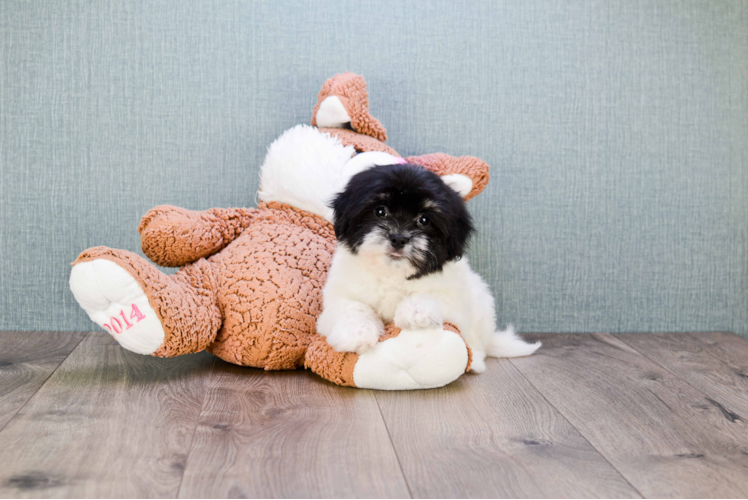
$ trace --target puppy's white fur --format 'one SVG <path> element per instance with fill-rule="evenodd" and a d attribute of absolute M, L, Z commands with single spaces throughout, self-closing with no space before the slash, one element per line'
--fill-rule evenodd
<path fill-rule="evenodd" d="M 334 255 L 324 291 L 324 309 L 318 320 L 318 332 L 326 337 L 329 344 L 338 351 L 349 351 L 361 353 L 376 343 L 385 323 L 392 321 L 401 329 L 427 329 L 449 321 L 457 326 L 473 352 L 472 370 L 479 373 L 485 370 L 485 357 L 512 357 L 532 354 L 541 343 L 529 344 L 518 337 L 511 326 L 505 331 L 495 331 L 495 305 L 489 288 L 480 276 L 471 269 L 466 258 L 445 264 L 443 271 L 412 280 L 406 278 L 416 272 L 406 260 L 394 261 L 387 256 L 387 246 L 383 239 L 370 234 L 355 254 L 343 245 L 339 245 Z"/>
<path fill-rule="evenodd" d="M 518 338 L 511 327 L 504 332 L 494 332 L 495 314 L 493 299 L 485 282 L 470 269 L 466 259 L 446 264 L 443 271 L 415 280 L 406 280 L 415 270 L 405 261 L 392 261 L 385 254 L 386 237 L 372 233 L 356 255 L 340 245 L 334 256 L 324 293 L 324 310 L 318 321 L 318 330 L 337 351 L 362 352 L 376 343 L 383 332 L 383 322 L 393 321 L 402 328 L 415 329 L 428 328 L 446 321 L 456 324 L 473 350 L 472 370 L 480 372 L 485 369 L 484 356 L 508 357 L 528 355 L 535 351 L 541 344 L 529 344 Z M 333 196 L 342 190 L 353 175 L 375 165 L 402 163 L 402 159 L 383 153 L 375 152 L 356 154 L 352 147 L 343 145 L 337 138 L 308 125 L 299 125 L 286 131 L 270 146 L 261 170 L 260 199 L 265 202 L 276 201 L 286 203 L 319 215 L 332 223 L 333 213 L 329 205 Z M 473 184 L 454 175 L 445 180 L 459 192 L 468 190 Z M 415 239 L 405 251 L 423 252 L 423 243 Z"/>

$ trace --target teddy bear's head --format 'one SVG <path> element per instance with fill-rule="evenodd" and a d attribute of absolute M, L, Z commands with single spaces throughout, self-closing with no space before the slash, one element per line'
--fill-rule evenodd
<path fill-rule="evenodd" d="M 386 130 L 378 120 L 370 115 L 366 83 L 362 76 L 349 73 L 334 75 L 324 83 L 313 111 L 312 126 L 299 125 L 286 131 L 270 146 L 261 170 L 259 198 L 264 202 L 277 201 L 317 214 L 332 222 L 333 213 L 329 205 L 334 195 L 341 191 L 352 176 L 372 166 L 407 162 L 419 164 L 439 174 L 446 183 L 468 200 L 484 189 L 488 179 L 488 164 L 474 157 L 456 158 L 440 153 L 404 158 L 384 142 L 387 138 Z"/>

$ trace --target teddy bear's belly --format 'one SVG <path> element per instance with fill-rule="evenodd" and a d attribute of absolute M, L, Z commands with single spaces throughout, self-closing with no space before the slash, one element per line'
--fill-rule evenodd
<path fill-rule="evenodd" d="M 209 351 L 231 363 L 268 369 L 294 369 L 303 364 L 304 355 L 316 329 L 316 320 L 322 309 L 322 292 L 335 243 L 306 228 L 297 226 L 260 223 L 252 227 L 220 253 L 210 259 L 217 267 L 219 282 L 218 303 L 223 315 L 223 325 Z"/>

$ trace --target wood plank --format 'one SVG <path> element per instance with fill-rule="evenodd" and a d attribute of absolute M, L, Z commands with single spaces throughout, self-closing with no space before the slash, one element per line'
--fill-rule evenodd
<path fill-rule="evenodd" d="M 507 360 L 489 359 L 486 373 L 478 375 L 468 373 L 449 386 L 434 390 L 403 393 L 377 391 L 376 395 L 412 494 L 418 497 L 640 497 L 622 477 L 532 386 Z"/>
<path fill-rule="evenodd" d="M 176 497 L 203 399 L 204 389 L 214 358 L 207 353 L 168 359 L 162 359 L 134 354 L 122 348 L 105 333 L 93 333 L 86 337 L 39 390 L 0 433 L 0 497 Z"/>
<path fill-rule="evenodd" d="M 748 495 L 748 428 L 744 420 L 610 334 L 539 334 L 526 337 L 544 341 L 544 346 L 536 355 L 511 361 L 533 384 L 608 460 L 644 497 L 744 497 Z"/>
<path fill-rule="evenodd" d="M 741 376 L 748 376 L 748 339 L 739 336 L 730 332 L 718 332 L 698 333 L 694 332 L 688 334 L 704 346 L 705 351 L 741 371 Z"/>
<path fill-rule="evenodd" d="M 270 372 L 240 367 L 217 361 L 215 369 L 186 469 L 179 497 L 260 497 L 410 497 L 375 400 L 372 391 L 335 386 L 306 371 Z"/>
<path fill-rule="evenodd" d="M 2 430 L 16 413 L 34 394 L 87 334 L 82 332 L 36 332 L 0 331 L 0 430 Z"/>
<path fill-rule="evenodd" d="M 686 333 L 627 334 L 616 337 L 651 360 L 662 366 L 730 411 L 734 411 L 748 421 L 748 341 L 733 334 L 709 332 L 692 334 Z"/>

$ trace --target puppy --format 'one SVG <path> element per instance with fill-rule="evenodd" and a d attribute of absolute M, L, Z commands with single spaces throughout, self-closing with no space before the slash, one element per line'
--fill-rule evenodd
<path fill-rule="evenodd" d="M 494 300 L 486 283 L 472 270 L 463 255 L 473 229 L 472 220 L 461 197 L 436 174 L 417 165 L 397 164 L 372 167 L 353 176 L 343 191 L 332 200 L 334 227 L 338 242 L 323 293 L 323 311 L 318 320 L 317 329 L 337 351 L 361 353 L 377 343 L 384 330 L 384 324 L 392 321 L 402 329 L 440 328 L 445 321 L 457 325 L 473 353 L 472 371 L 484 372 L 486 355 L 496 357 L 524 356 L 533 353 L 541 344 L 527 344 L 516 335 L 511 327 L 505 332 L 496 332 Z"/>

